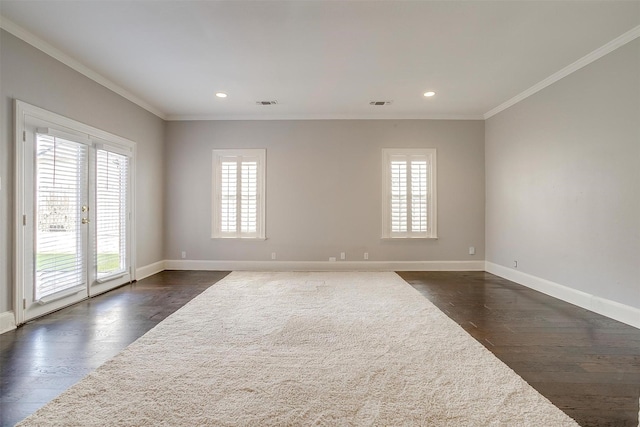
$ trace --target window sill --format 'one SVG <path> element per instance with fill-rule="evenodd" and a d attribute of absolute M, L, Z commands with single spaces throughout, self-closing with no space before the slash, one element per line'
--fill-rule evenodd
<path fill-rule="evenodd" d="M 413 236 L 399 236 L 397 237 L 381 237 L 381 240 L 438 240 L 437 236 L 433 237 Z"/>
<path fill-rule="evenodd" d="M 213 240 L 227 240 L 248 241 L 264 241 L 268 239 L 265 237 L 245 237 L 225 236 L 215 236 L 210 238 Z"/>

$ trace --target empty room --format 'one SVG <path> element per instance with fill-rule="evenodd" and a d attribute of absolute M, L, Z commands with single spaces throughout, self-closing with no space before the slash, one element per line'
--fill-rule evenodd
<path fill-rule="evenodd" d="M 640 426 L 640 1 L 382 1 L 0 0 L 0 425 L 352 426 Z"/>

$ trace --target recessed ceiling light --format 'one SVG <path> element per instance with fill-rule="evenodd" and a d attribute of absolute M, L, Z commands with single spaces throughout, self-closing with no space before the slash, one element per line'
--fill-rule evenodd
<path fill-rule="evenodd" d="M 222 92 L 217 92 L 215 95 L 216 97 L 221 98 L 226 98 L 227 96 L 227 94 Z"/>
<path fill-rule="evenodd" d="M 431 91 L 427 91 L 429 92 L 425 92 L 424 95 L 426 97 L 431 97 L 435 95 L 435 92 Z"/>

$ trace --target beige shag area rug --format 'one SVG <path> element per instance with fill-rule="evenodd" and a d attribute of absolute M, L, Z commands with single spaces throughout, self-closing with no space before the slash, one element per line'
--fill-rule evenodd
<path fill-rule="evenodd" d="M 234 272 L 179 310 L 105 364 L 19 425 L 238 426 L 577 426 L 575 422 L 548 401 L 395 273 L 264 273 Z"/>

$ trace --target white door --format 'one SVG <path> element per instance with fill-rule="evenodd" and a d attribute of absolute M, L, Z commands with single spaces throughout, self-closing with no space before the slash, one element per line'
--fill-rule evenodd
<path fill-rule="evenodd" d="M 32 154 L 32 162 L 27 162 L 30 177 L 33 183 L 32 192 L 27 199 L 31 208 L 24 222 L 30 236 L 25 245 L 25 279 L 24 297 L 25 321 L 88 297 L 88 215 L 89 204 L 88 185 L 88 144 L 35 131 L 28 132 L 26 144 Z"/>
<path fill-rule="evenodd" d="M 17 276 L 16 301 L 18 306 L 16 320 L 21 323 L 132 281 L 132 148 L 67 127 L 76 123 L 65 118 L 64 126 L 55 122 L 58 116 L 25 104 L 26 109 L 32 108 L 38 113 L 31 116 L 25 113 L 17 121 L 16 129 L 22 137 L 17 149 L 19 173 L 17 215 L 21 220 L 17 225 Z"/>

